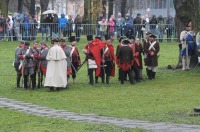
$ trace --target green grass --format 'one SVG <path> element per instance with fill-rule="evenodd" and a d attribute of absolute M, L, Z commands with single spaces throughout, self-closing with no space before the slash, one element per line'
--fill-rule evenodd
<path fill-rule="evenodd" d="M 178 58 L 178 47 L 176 42 L 170 43 L 161 43 L 158 71 L 156 75 L 156 80 L 150 81 L 145 79 L 141 83 L 134 85 L 130 85 L 128 82 L 123 85 L 120 84 L 117 79 L 117 72 L 115 77 L 111 79 L 110 85 L 103 84 L 99 84 L 92 86 L 88 85 L 86 65 L 81 68 L 77 75 L 77 83 L 73 84 L 71 80 L 70 81 L 68 90 L 60 92 L 49 92 L 45 88 L 37 90 L 29 90 L 25 91 L 22 89 L 16 89 L 15 74 L 14 68 L 12 67 L 12 63 L 14 56 L 14 51 L 17 45 L 17 42 L 1 42 L 0 45 L 0 96 L 6 97 L 51 107 L 53 108 L 66 110 L 81 113 L 94 113 L 100 115 L 110 116 L 114 117 L 145 120 L 159 122 L 172 122 L 179 123 L 196 124 L 200 125 L 200 118 L 188 115 L 195 106 L 200 106 L 199 90 L 200 86 L 199 81 L 199 76 L 200 68 L 189 70 L 191 71 L 171 70 L 167 70 L 167 65 L 171 64 L 176 65 Z M 78 46 L 80 52 L 86 43 L 87 42 L 82 39 Z M 115 40 L 114 44 L 116 47 L 118 43 Z M 81 53 L 82 61 L 85 56 Z M 142 74 L 145 76 L 145 69 Z"/>
<path fill-rule="evenodd" d="M 39 117 L 32 115 L 28 115 L 17 112 L 14 112 L 10 110 L 0 109 L 1 114 L 0 115 L 0 131 L 7 132 L 95 132 L 93 131 L 100 132 L 109 132 L 107 131 L 114 132 L 133 132 L 131 131 L 138 132 L 143 132 L 146 130 L 135 128 L 137 129 L 134 129 L 120 128 L 113 125 L 97 124 L 86 123 L 71 121 L 67 121 L 63 119 L 55 119 L 44 117 Z"/>

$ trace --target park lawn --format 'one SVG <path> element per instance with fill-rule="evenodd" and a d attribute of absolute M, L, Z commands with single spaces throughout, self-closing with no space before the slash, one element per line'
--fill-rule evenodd
<path fill-rule="evenodd" d="M 89 85 L 87 76 L 86 65 L 83 66 L 77 74 L 77 83 L 73 84 L 71 79 L 69 83 L 68 90 L 60 92 L 50 92 L 45 88 L 34 90 L 30 90 L 16 89 L 15 72 L 12 63 L 14 56 L 14 51 L 17 45 L 17 42 L 0 42 L 0 92 L 0 96 L 11 98 L 23 101 L 59 109 L 71 111 L 79 113 L 94 113 L 100 115 L 122 118 L 145 120 L 159 122 L 170 122 L 179 123 L 196 124 L 200 125 L 200 118 L 193 116 L 189 116 L 193 108 L 200 105 L 200 100 L 199 96 L 200 90 L 199 78 L 200 68 L 189 70 L 191 71 L 171 70 L 166 69 L 168 64 L 177 64 L 178 56 L 178 47 L 176 42 L 160 44 L 160 53 L 158 71 L 156 75 L 156 80 L 148 81 L 150 80 L 145 79 L 141 82 L 131 86 L 128 82 L 123 85 L 119 84 L 117 77 L 118 73 L 111 80 L 109 85 L 99 83 L 92 86 Z M 86 42 L 82 39 L 78 46 L 83 62 L 84 56 L 81 52 Z M 117 46 L 118 42 L 116 40 L 113 44 Z M 145 78 L 145 68 L 143 74 Z"/>
<path fill-rule="evenodd" d="M 116 126 L 112 125 L 98 124 L 88 123 L 71 121 L 67 121 L 63 119 L 50 118 L 46 117 L 39 117 L 37 116 L 24 114 L 17 112 L 5 109 L 0 108 L 0 131 L 7 132 L 54 132 L 76 132 L 80 131 L 81 132 L 92 132 L 97 131 L 106 132 L 110 131 L 115 132 L 145 132 L 145 130 L 143 129 L 135 128 L 137 129 L 120 128 Z"/>

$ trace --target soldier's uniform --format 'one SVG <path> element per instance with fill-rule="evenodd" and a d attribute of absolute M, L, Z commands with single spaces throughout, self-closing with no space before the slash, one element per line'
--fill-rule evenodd
<path fill-rule="evenodd" d="M 17 80 L 16 78 L 17 84 L 17 88 L 21 87 L 20 86 L 20 82 L 22 74 L 21 73 L 21 68 L 19 68 L 20 64 L 21 62 L 22 64 L 22 60 L 20 63 L 20 60 L 18 56 L 18 53 L 19 55 L 23 47 L 24 43 L 25 42 L 21 42 L 17 48 L 15 50 L 15 54 L 14 65 L 13 63 L 16 72 L 17 74 Z"/>
<path fill-rule="evenodd" d="M 148 68 L 147 58 L 148 50 L 147 52 L 148 48 L 145 47 L 148 45 L 149 45 L 149 37 L 152 33 L 151 32 L 147 32 L 146 34 L 146 38 L 143 43 L 144 53 L 144 64 L 146 67 L 146 73 L 148 78 L 149 74 L 148 76 L 149 71 L 148 73 L 148 69 L 147 66 Z"/>
<path fill-rule="evenodd" d="M 139 56 L 138 57 L 140 66 L 139 67 L 139 77 L 141 81 L 142 79 L 142 73 L 143 65 L 142 60 L 143 62 L 142 57 L 142 55 L 144 52 L 142 44 L 139 42 L 137 43 L 136 41 L 136 43 L 138 47 L 139 52 L 138 50 L 139 54 Z"/>
<path fill-rule="evenodd" d="M 117 55 L 117 59 L 119 59 L 120 67 L 119 67 L 121 70 L 120 76 L 121 84 L 124 84 L 124 74 L 127 72 L 129 76 L 129 80 L 131 84 L 134 84 L 133 79 L 133 77 L 131 67 L 132 62 L 133 58 L 133 53 L 132 49 L 129 45 L 130 43 L 129 39 L 124 39 L 122 43 L 123 44 L 121 48 L 119 50 Z"/>
<path fill-rule="evenodd" d="M 71 65 L 72 62 L 70 61 L 72 60 L 70 55 L 72 48 L 71 46 L 67 46 L 65 40 L 66 39 L 60 39 L 61 45 L 61 47 L 65 53 L 65 54 L 67 58 L 66 57 L 67 65 L 67 77 L 69 80 L 69 75 L 72 74 L 72 70 Z"/>
<path fill-rule="evenodd" d="M 88 64 L 88 75 L 90 80 L 89 84 L 93 85 L 94 84 L 93 71 L 95 71 L 95 77 L 100 76 L 100 70 L 101 56 L 100 52 L 102 48 L 106 45 L 106 43 L 102 43 L 101 41 L 97 39 L 93 40 L 93 36 L 92 35 L 88 35 L 87 37 L 88 43 L 85 47 L 83 51 L 86 55 L 86 57 Z"/>
<path fill-rule="evenodd" d="M 107 35 L 105 35 L 105 39 L 107 44 L 101 51 L 102 63 L 101 69 L 101 73 L 102 83 L 104 83 L 105 77 L 105 73 L 106 75 L 106 83 L 109 84 L 110 76 L 114 76 L 115 74 L 115 70 L 114 55 L 114 48 L 112 44 L 109 36 Z"/>
<path fill-rule="evenodd" d="M 43 74 L 44 76 L 46 75 L 47 63 L 46 57 L 48 53 L 48 49 L 49 50 L 46 44 L 42 43 L 41 42 L 41 47 L 38 54 L 36 58 L 38 61 L 39 62 L 38 67 L 38 87 L 39 89 L 42 85 L 43 79 Z"/>
<path fill-rule="evenodd" d="M 121 36 L 119 39 L 119 41 L 120 45 L 119 43 L 116 49 L 116 54 L 115 55 L 117 56 L 119 49 L 122 47 L 123 43 L 122 45 L 122 40 L 126 38 L 126 36 Z M 119 68 L 120 66 L 120 62 L 118 58 L 116 56 L 116 63 L 119 69 L 118 72 L 118 79 L 120 80 L 121 69 Z"/>
<path fill-rule="evenodd" d="M 155 79 L 156 71 L 156 69 L 158 65 L 158 53 L 160 49 L 159 44 L 156 40 L 155 41 L 156 36 L 152 34 L 153 35 L 148 36 L 150 37 L 150 42 L 145 46 L 145 50 L 147 54 L 147 62 L 148 68 L 147 66 L 148 70 L 148 77 L 151 81 L 151 79 Z"/>
<path fill-rule="evenodd" d="M 33 61 L 34 55 L 35 52 L 34 52 L 33 48 L 30 47 L 30 43 L 29 42 L 25 42 L 25 46 L 24 47 L 18 55 L 18 58 L 21 60 L 23 60 L 22 66 L 22 70 L 21 70 L 23 78 L 24 78 L 24 88 L 27 89 L 28 87 L 28 76 L 30 76 L 32 84 L 32 86 L 33 90 L 36 86 L 35 85 L 36 83 L 33 76 L 34 72 L 34 65 Z"/>
<path fill-rule="evenodd" d="M 135 41 L 135 37 L 133 36 L 132 36 L 129 38 L 131 41 L 130 47 L 132 48 L 133 55 L 132 66 L 131 70 L 132 68 L 132 70 L 135 74 L 135 80 L 139 82 L 140 81 L 139 77 L 140 79 L 139 74 L 139 67 L 140 65 L 139 60 L 138 56 L 139 58 L 139 49 L 137 44 L 135 44 L 134 39 Z"/>
<path fill-rule="evenodd" d="M 76 72 L 81 63 L 79 52 L 77 47 L 76 46 L 76 40 L 75 36 L 72 36 L 68 39 L 70 39 L 71 46 L 71 50 L 70 54 L 71 60 L 72 66 L 71 64 L 72 68 L 72 76 L 74 83 L 76 80 Z"/>

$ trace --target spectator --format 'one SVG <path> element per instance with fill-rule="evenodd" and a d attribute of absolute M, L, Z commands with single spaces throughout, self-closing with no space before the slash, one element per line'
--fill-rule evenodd
<path fill-rule="evenodd" d="M 6 27 L 5 29 L 6 25 L 6 20 L 1 13 L 0 18 L 0 40 L 3 41 L 4 39 L 4 34 Z"/>
<path fill-rule="evenodd" d="M 28 16 L 25 16 L 24 19 L 22 27 L 23 31 L 23 40 L 30 40 L 30 29 L 31 27 Z"/>
<path fill-rule="evenodd" d="M 160 43 L 161 42 L 163 41 L 163 36 L 165 29 L 165 23 L 164 18 L 160 15 L 158 18 L 158 36 L 159 38 L 158 37 Z"/>
<path fill-rule="evenodd" d="M 15 14 L 14 12 L 13 19 L 14 24 L 13 22 L 14 34 L 15 36 L 17 41 L 21 41 L 22 40 L 22 36 L 20 32 L 20 14 L 16 12 Z"/>
<path fill-rule="evenodd" d="M 58 20 L 60 32 L 59 30 L 59 35 L 61 38 L 61 33 L 62 33 L 64 38 L 66 38 L 67 35 L 68 25 L 67 26 L 68 21 L 66 17 L 65 18 L 65 14 L 61 14 L 61 16 Z"/>
<path fill-rule="evenodd" d="M 127 38 L 128 38 L 133 35 L 134 35 L 133 24 L 133 22 L 129 14 L 126 14 L 125 24 L 124 29 L 124 33 Z"/>
<path fill-rule="evenodd" d="M 102 19 L 102 21 L 99 21 L 100 29 L 100 35 L 101 39 L 103 39 L 105 35 L 105 32 L 107 27 L 107 23 L 105 19 Z"/>
<path fill-rule="evenodd" d="M 114 29 L 115 24 L 112 18 L 110 18 L 108 23 L 109 27 L 110 38 L 112 42 L 114 39 L 114 31 L 115 27 Z"/>
<path fill-rule="evenodd" d="M 116 21 L 116 25 L 117 37 L 118 41 L 119 39 L 122 35 L 122 31 L 123 23 L 121 18 L 118 18 L 117 23 Z"/>
<path fill-rule="evenodd" d="M 43 15 L 43 18 L 41 22 L 42 30 L 42 39 L 44 42 L 44 34 L 46 34 L 46 41 L 48 41 L 48 37 L 49 35 L 52 36 L 50 29 L 50 25 L 53 23 L 53 19 L 51 14 L 47 14 L 49 15 Z"/>
<path fill-rule="evenodd" d="M 53 24 L 51 26 L 52 36 L 58 38 L 59 37 L 58 30 L 58 15 L 56 14 L 54 14 L 53 20 Z"/>
<path fill-rule="evenodd" d="M 97 20 L 97 29 L 96 36 L 102 35 L 100 33 L 100 26 L 99 22 L 101 22 L 104 17 L 103 18 L 103 13 L 100 13 L 100 14 Z"/>
<path fill-rule="evenodd" d="M 136 17 L 133 22 L 134 23 L 135 31 L 135 37 L 137 33 L 138 34 L 138 38 L 142 38 L 140 37 L 144 35 L 140 34 L 143 33 L 141 31 L 143 30 L 141 30 L 143 26 L 143 20 L 141 18 L 141 14 L 138 13 Z"/>
<path fill-rule="evenodd" d="M 36 40 L 37 32 L 37 28 L 38 24 L 35 18 L 34 17 L 33 15 L 32 18 L 30 20 L 31 27 L 30 32 L 31 40 Z"/>
<path fill-rule="evenodd" d="M 71 37 L 72 35 L 73 27 L 73 23 L 74 23 L 71 15 L 69 15 L 68 22 L 68 37 Z"/>
<path fill-rule="evenodd" d="M 75 28 L 76 40 L 78 43 L 80 40 L 80 35 L 81 31 L 82 27 L 81 29 L 82 19 L 80 15 L 77 15 L 74 21 L 75 24 Z"/>
<path fill-rule="evenodd" d="M 116 20 L 121 19 L 122 27 L 124 26 L 125 22 L 125 20 L 121 15 L 121 13 L 118 13 L 118 18 L 117 16 Z M 123 36 L 123 28 L 121 30 L 121 36 Z"/>
<path fill-rule="evenodd" d="M 9 17 L 7 17 L 6 20 L 6 31 L 7 41 L 13 41 L 13 22 L 11 18 Z"/>
<path fill-rule="evenodd" d="M 165 24 L 167 24 L 166 28 L 167 34 L 167 41 L 170 42 L 171 42 L 172 33 L 173 27 L 173 18 L 169 15 L 167 19 L 167 23 Z"/>
<path fill-rule="evenodd" d="M 153 15 L 149 23 L 150 25 L 150 29 L 153 35 L 154 33 L 154 35 L 157 34 L 156 27 L 158 23 L 155 15 Z"/>

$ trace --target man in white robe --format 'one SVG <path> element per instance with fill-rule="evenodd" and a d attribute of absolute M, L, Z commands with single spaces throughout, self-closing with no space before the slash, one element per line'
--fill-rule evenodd
<path fill-rule="evenodd" d="M 58 90 L 60 90 L 60 88 L 66 88 L 67 84 L 67 74 L 66 76 L 67 67 L 66 56 L 64 52 L 60 46 L 58 44 L 59 40 L 57 39 L 53 39 L 52 42 L 53 46 L 50 48 L 46 58 L 48 62 L 47 66 L 47 70 L 46 75 L 45 82 L 44 86 L 50 88 L 50 92 L 51 91 L 55 88 Z"/>

